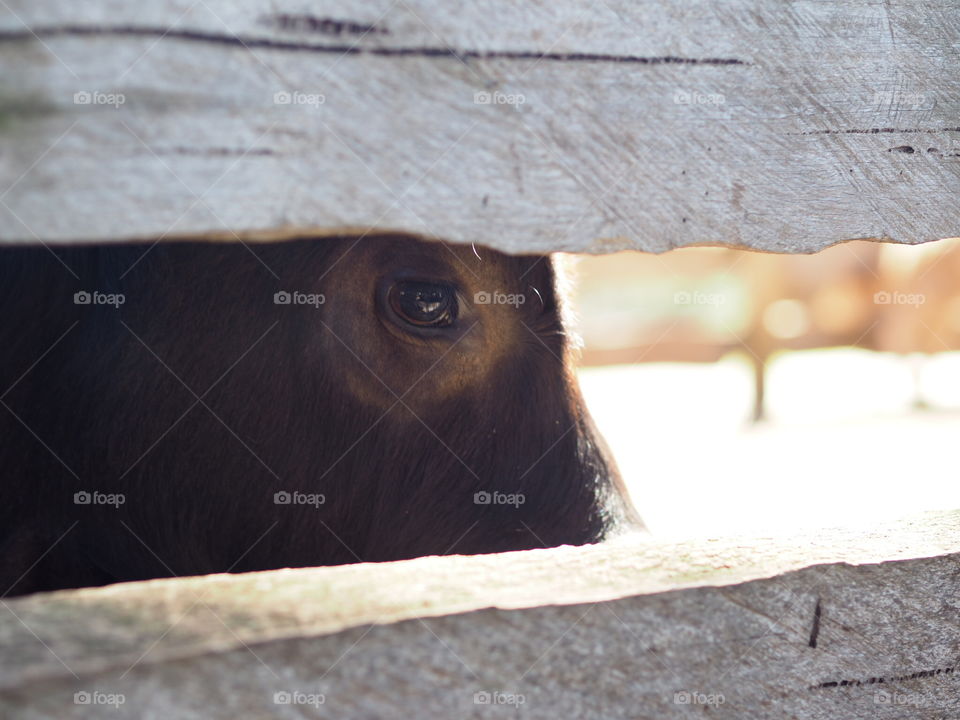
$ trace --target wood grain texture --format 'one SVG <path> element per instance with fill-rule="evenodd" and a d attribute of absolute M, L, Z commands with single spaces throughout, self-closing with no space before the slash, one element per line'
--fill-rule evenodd
<path fill-rule="evenodd" d="M 956 715 L 960 688 L 958 601 L 960 594 L 960 512 L 929 514 L 871 531 L 822 531 L 785 539 L 748 538 L 666 543 L 631 536 L 605 545 L 467 557 L 435 557 L 392 563 L 163 580 L 5 600 L 0 618 L 0 709 L 5 717 L 350 717 L 407 718 L 493 717 L 506 712 L 525 718 L 647 718 L 708 716 L 722 718 L 936 718 Z M 77 692 L 124 696 L 120 710 L 73 703 Z M 274 704 L 277 692 L 324 695 L 319 707 Z M 524 701 L 519 707 L 475 704 L 475 693 L 496 693 Z"/>
<path fill-rule="evenodd" d="M 463 6 L 426 0 L 404 2 L 168 0 L 152 3 L 9 0 L 0 11 L 0 64 L 17 70 L 0 75 L 0 242 L 59 242 L 194 237 L 261 239 L 392 229 L 514 251 L 639 249 L 659 251 L 690 244 L 726 244 L 784 252 L 809 252 L 848 238 L 878 238 L 913 243 L 960 235 L 960 6 L 954 0 L 662 2 L 488 2 Z"/>

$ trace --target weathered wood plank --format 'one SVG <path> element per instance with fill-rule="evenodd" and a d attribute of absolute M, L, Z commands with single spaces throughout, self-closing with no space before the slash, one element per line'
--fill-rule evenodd
<path fill-rule="evenodd" d="M 734 539 L 666 544 L 631 537 L 602 546 L 471 557 L 426 558 L 396 563 L 156 581 L 6 600 L 0 619 L 0 706 L 5 717 L 233 717 L 486 717 L 515 709 L 475 703 L 475 693 L 505 693 L 495 699 L 519 703 L 519 718 L 648 718 L 702 716 L 737 718 L 934 718 L 956 713 L 960 687 L 958 600 L 960 593 L 960 512 L 927 515 L 873 532 L 828 531 L 790 539 Z M 73 703 L 77 692 L 124 697 L 119 711 Z M 317 707 L 274 704 L 274 693 L 316 694 Z"/>
<path fill-rule="evenodd" d="M 610 251 L 628 247 L 657 251 L 694 243 L 723 243 L 777 251 L 808 252 L 847 238 L 878 238 L 919 242 L 960 235 L 960 7 L 952 0 L 888 0 L 685 2 L 544 3 L 500 2 L 463 7 L 423 0 L 402 3 L 264 0 L 147 3 L 11 0 L 0 16 L 0 64 L 18 69 L 0 77 L 0 242 L 58 242 L 189 236 L 266 238 L 393 229 L 517 251 L 558 250 Z M 475 93 L 498 93 L 488 105 L 475 103 Z"/>

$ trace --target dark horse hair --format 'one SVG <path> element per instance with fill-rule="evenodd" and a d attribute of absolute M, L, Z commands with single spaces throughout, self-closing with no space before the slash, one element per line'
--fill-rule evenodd
<path fill-rule="evenodd" d="M 573 380 L 553 260 L 384 236 L 255 245 L 198 242 L 0 249 L 0 394 L 2 479 L 0 593 L 12 594 L 166 576 L 401 559 L 430 554 L 493 552 L 595 542 L 637 520 Z M 443 333 L 405 333 L 378 301 L 378 289 L 393 278 L 442 279 L 457 288 L 462 316 Z M 498 307 L 470 302 L 486 291 L 523 295 L 523 305 Z M 282 304 L 274 295 L 294 288 L 314 302 Z"/>

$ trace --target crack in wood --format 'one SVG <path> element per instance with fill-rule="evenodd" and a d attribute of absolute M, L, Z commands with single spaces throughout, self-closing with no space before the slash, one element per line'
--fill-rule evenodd
<path fill-rule="evenodd" d="M 905 675 L 886 677 L 873 677 L 863 680 L 850 680 L 830 681 L 811 686 L 811 689 L 818 689 L 842 687 L 856 687 L 865 685 L 894 683 L 951 674 L 958 669 L 956 665 L 950 667 L 919 671 L 911 674 Z"/>
<path fill-rule="evenodd" d="M 935 147 L 930 147 L 926 149 L 926 153 L 931 154 L 937 155 L 941 155 L 944 157 L 960 157 L 960 152 L 952 152 L 942 151 Z M 916 152 L 920 152 L 919 150 Z"/>
<path fill-rule="evenodd" d="M 814 614 L 810 637 L 808 643 L 809 647 L 816 648 L 820 627 L 822 609 L 821 606 L 821 598 L 818 596 L 814 610 Z"/>
<path fill-rule="evenodd" d="M 347 20 L 339 20 L 331 18 L 320 18 L 312 15 L 302 14 L 279 13 L 261 16 L 260 21 L 263 25 L 287 32 L 307 32 L 338 36 L 346 34 L 364 36 L 369 34 L 380 35 L 390 34 L 388 30 L 375 25 Z"/>
<path fill-rule="evenodd" d="M 960 126 L 952 127 L 932 128 L 928 129 L 922 128 L 879 128 L 857 129 L 828 130 L 808 131 L 797 133 L 788 133 L 791 135 L 798 135 L 802 136 L 817 135 L 852 134 L 869 134 L 892 133 L 917 134 L 931 134 L 943 132 L 960 132 Z"/>
<path fill-rule="evenodd" d="M 257 48 L 320 53 L 398 57 L 447 57 L 461 60 L 468 59 L 490 60 L 495 59 L 576 62 L 605 62 L 647 65 L 710 65 L 714 66 L 737 65 L 745 66 L 753 64 L 737 58 L 694 58 L 674 56 L 642 56 L 599 53 L 572 53 L 496 50 L 487 51 L 463 50 L 447 47 L 358 47 L 354 45 L 321 45 L 252 37 L 231 36 L 191 30 L 129 26 L 113 27 L 62 26 L 58 27 L 40 27 L 19 31 L 0 31 L 0 42 L 27 41 L 66 36 L 107 37 L 112 36 L 145 37 L 159 40 L 169 38 L 187 41 L 213 43 L 248 49 Z"/>
<path fill-rule="evenodd" d="M 208 156 L 272 156 L 277 154 L 274 150 L 267 148 L 259 148 L 251 149 L 222 147 L 200 148 L 178 146 L 170 148 L 157 148 L 151 149 L 152 153 L 158 155 Z"/>
<path fill-rule="evenodd" d="M 888 152 L 894 152 L 908 154 L 922 154 L 924 150 L 907 145 L 903 145 L 895 147 L 888 148 Z M 929 154 L 945 157 L 960 157 L 960 153 L 954 152 L 942 152 L 937 148 L 926 148 L 926 153 Z"/>

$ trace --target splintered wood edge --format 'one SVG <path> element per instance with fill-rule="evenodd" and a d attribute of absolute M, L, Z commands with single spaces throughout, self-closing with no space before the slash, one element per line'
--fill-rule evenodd
<path fill-rule="evenodd" d="M 532 608 L 608 602 L 628 597 L 655 596 L 694 588 L 736 585 L 781 576 L 812 566 L 898 564 L 917 558 L 941 558 L 950 563 L 960 551 L 960 511 L 928 513 L 865 532 L 848 529 L 812 532 L 786 538 L 727 538 L 665 543 L 634 534 L 595 546 L 557 548 L 491 555 L 430 557 L 398 562 L 168 579 L 41 594 L 2 601 L 8 612 L 0 615 L 0 639 L 8 651 L 0 660 L 0 690 L 75 673 L 82 676 L 138 664 L 161 663 L 283 640 L 336 634 L 359 626 L 392 624 L 405 620 L 456 615 L 489 608 L 518 611 Z M 41 632 L 46 644 L 39 643 L 32 627 Z"/>
<path fill-rule="evenodd" d="M 456 245 L 485 244 L 432 234 L 428 234 L 394 227 L 373 228 L 356 225 L 345 225 L 340 227 L 292 226 L 179 233 L 166 233 L 159 240 L 152 236 L 120 236 L 113 238 L 79 238 L 68 240 L 50 240 L 44 243 L 52 247 L 74 247 L 100 245 L 105 243 L 192 242 L 269 244 L 297 240 L 327 240 L 347 238 L 385 237 L 412 238 L 429 242 L 442 242 Z M 930 239 L 898 240 L 887 237 L 859 237 L 820 242 L 788 249 L 778 248 L 755 247 L 741 243 L 705 242 L 693 242 L 680 246 L 638 250 L 657 255 L 668 252 L 690 248 L 721 248 L 776 255 L 812 255 L 835 246 L 855 242 L 872 242 L 896 245 L 923 245 L 935 242 L 960 241 L 959 236 Z M 559 247 L 554 251 L 588 255 L 602 255 L 638 249 L 630 238 L 600 238 L 580 248 Z M 496 246 L 501 251 L 518 255 L 553 251 L 540 248 L 525 249 L 522 244 L 505 248 L 502 243 Z M 9 243 L 0 237 L 0 246 Z M 34 240 L 26 245 L 40 244 Z M 13 246 L 21 243 L 9 242 Z"/>
<path fill-rule="evenodd" d="M 300 240 L 315 240 L 376 237 L 413 238 L 429 242 L 482 245 L 486 244 L 396 228 L 372 228 L 359 226 L 323 227 L 307 226 L 303 227 L 286 226 L 277 228 L 177 233 L 167 233 L 159 241 L 169 243 L 195 242 L 268 244 Z M 591 255 L 602 255 L 634 250 L 654 254 L 694 248 L 724 248 L 766 254 L 815 254 L 831 247 L 854 242 L 871 242 L 899 245 L 921 245 L 938 242 L 960 241 L 960 236 L 935 239 L 899 240 L 887 237 L 858 237 L 819 242 L 791 248 L 778 248 L 757 247 L 739 243 L 695 242 L 676 247 L 645 249 L 637 248 L 634 242 L 627 237 L 599 239 L 583 247 L 559 247 L 554 250 L 523 247 L 522 243 L 506 248 L 502 243 L 495 246 L 501 251 L 516 255 L 558 252 Z M 22 243 L 0 239 L 0 245 L 35 245 L 44 244 L 51 247 L 74 247 L 100 245 L 107 243 L 148 243 L 158 241 L 154 236 L 119 236 L 111 239 L 92 239 L 50 240 L 43 243 L 35 241 Z"/>

